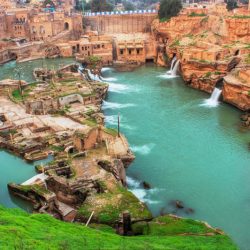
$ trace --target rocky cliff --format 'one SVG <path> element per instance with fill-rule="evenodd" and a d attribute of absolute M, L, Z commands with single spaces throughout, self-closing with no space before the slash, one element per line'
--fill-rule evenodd
<path fill-rule="evenodd" d="M 166 22 L 154 21 L 152 25 L 153 34 L 158 43 L 158 50 L 157 63 L 162 66 L 169 66 L 171 61 L 175 57 L 178 59 L 180 64 L 179 71 L 188 86 L 210 93 L 212 92 L 215 86 L 222 88 L 223 100 L 243 110 L 249 110 L 250 74 L 243 73 L 249 71 L 250 67 L 250 47 L 248 43 L 250 38 L 250 21 L 247 14 L 242 15 L 227 12 L 225 9 L 215 8 L 201 14 L 194 13 L 190 14 L 184 12 L 180 15 L 171 19 Z M 240 72 L 241 77 L 230 73 L 236 68 L 236 72 Z"/>

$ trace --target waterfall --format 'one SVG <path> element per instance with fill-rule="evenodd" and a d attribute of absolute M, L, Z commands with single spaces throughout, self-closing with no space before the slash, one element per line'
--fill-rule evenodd
<path fill-rule="evenodd" d="M 172 60 L 170 70 L 171 73 L 173 69 L 176 61 L 177 60 L 176 57 L 176 55 Z"/>
<path fill-rule="evenodd" d="M 177 76 L 177 72 L 179 68 L 179 64 L 180 62 L 178 59 L 174 66 L 172 70 L 171 71 L 171 75 L 173 76 Z"/>
<path fill-rule="evenodd" d="M 167 71 L 167 74 L 170 75 L 172 74 L 172 71 L 174 67 L 175 63 L 177 59 L 175 55 L 171 62 L 170 70 Z"/>
<path fill-rule="evenodd" d="M 91 80 L 95 81 L 99 81 L 100 83 L 101 80 L 99 76 L 92 73 L 90 69 L 87 69 L 88 74 Z"/>
<path fill-rule="evenodd" d="M 219 89 L 215 87 L 212 93 L 210 98 L 204 101 L 204 104 L 203 102 L 202 106 L 213 107 L 217 107 L 219 103 L 219 100 L 222 90 Z"/>

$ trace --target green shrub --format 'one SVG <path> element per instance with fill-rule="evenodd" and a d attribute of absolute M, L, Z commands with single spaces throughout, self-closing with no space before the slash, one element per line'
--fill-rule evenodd
<path fill-rule="evenodd" d="M 161 0 L 160 3 L 159 14 L 159 18 L 162 19 L 170 19 L 170 18 L 178 15 L 182 8 L 182 4 L 181 0 Z"/>
<path fill-rule="evenodd" d="M 193 12 L 187 16 L 192 17 L 197 17 L 208 16 L 204 13 L 197 13 Z"/>

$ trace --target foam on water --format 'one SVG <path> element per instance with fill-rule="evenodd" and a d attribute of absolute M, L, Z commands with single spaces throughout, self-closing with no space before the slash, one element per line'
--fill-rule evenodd
<path fill-rule="evenodd" d="M 141 201 L 147 203 L 152 204 L 156 204 L 160 202 L 156 200 L 153 200 L 150 196 L 152 190 L 155 190 L 156 193 L 157 189 L 147 190 L 143 189 L 140 182 L 137 180 L 133 179 L 133 178 L 128 176 L 127 178 L 127 182 L 129 190 Z"/>
<path fill-rule="evenodd" d="M 176 75 L 171 75 L 171 72 L 168 71 L 167 73 L 163 74 L 162 74 L 158 76 L 159 78 L 170 79 L 175 78 L 180 76 Z"/>
<path fill-rule="evenodd" d="M 111 116 L 106 116 L 105 119 L 105 123 L 112 126 L 117 126 L 118 120 L 118 119 L 117 115 L 109 115 Z M 124 120 L 122 116 L 120 116 L 120 127 L 123 128 L 130 130 L 134 130 L 137 129 L 133 126 L 128 125 L 126 121 Z"/>
<path fill-rule="evenodd" d="M 130 147 L 132 151 L 138 153 L 142 155 L 146 155 L 150 153 L 151 151 L 155 146 L 156 145 L 152 143 L 148 143 L 150 144 L 146 144 L 141 146 L 132 146 Z"/>
<path fill-rule="evenodd" d="M 112 71 L 113 69 L 109 67 L 104 67 L 101 69 L 101 73 L 102 72 Z"/>
<path fill-rule="evenodd" d="M 121 84 L 113 83 L 109 83 L 109 91 L 119 93 L 123 93 L 128 92 L 129 88 L 128 86 Z"/>
<path fill-rule="evenodd" d="M 108 116 L 105 116 L 105 122 L 110 125 L 117 125 L 117 121 L 118 119 L 116 115 L 112 115 Z M 121 117 L 120 118 L 121 120 Z"/>
<path fill-rule="evenodd" d="M 113 77 L 105 77 L 107 78 L 100 76 L 100 79 L 105 82 L 109 82 L 112 81 L 110 82 L 117 81 L 117 78 Z"/>
<path fill-rule="evenodd" d="M 202 104 L 199 105 L 202 106 L 203 106 L 211 108 L 216 107 L 219 105 L 219 100 L 222 90 L 221 90 L 217 88 L 215 88 L 212 93 L 210 98 L 205 100 L 204 100 Z"/>
<path fill-rule="evenodd" d="M 111 102 L 103 101 L 103 106 L 101 107 L 105 110 L 106 109 L 119 109 L 131 107 L 135 106 L 135 104 L 129 103 L 123 104 L 119 103 L 115 103 Z"/>

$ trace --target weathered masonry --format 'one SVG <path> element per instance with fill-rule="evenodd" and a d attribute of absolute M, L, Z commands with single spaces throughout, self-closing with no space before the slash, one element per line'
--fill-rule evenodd
<path fill-rule="evenodd" d="M 86 16 L 84 17 L 84 21 L 88 27 L 89 25 L 91 29 L 91 30 L 95 30 L 99 32 L 99 34 L 103 34 L 126 33 L 150 32 L 151 28 L 151 24 L 154 19 L 155 19 L 156 15 L 156 13 L 139 13 L 139 14 L 117 15 L 95 16 Z"/>

